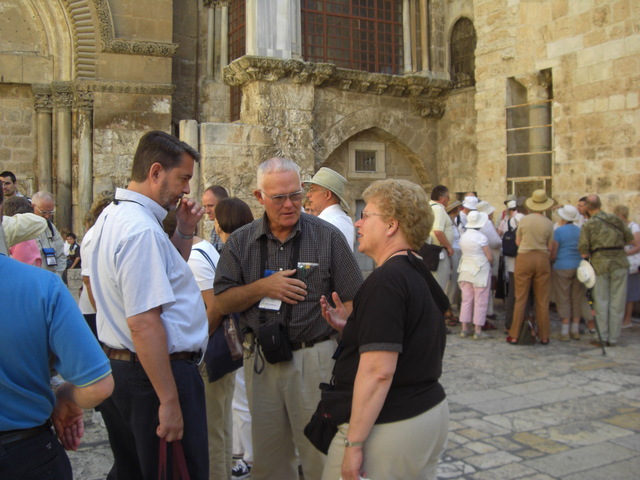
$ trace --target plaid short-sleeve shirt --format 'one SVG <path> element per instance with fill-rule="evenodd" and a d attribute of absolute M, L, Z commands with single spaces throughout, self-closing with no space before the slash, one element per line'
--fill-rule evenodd
<path fill-rule="evenodd" d="M 322 317 L 319 301 L 321 295 L 329 296 L 335 290 L 343 301 L 352 301 L 364 279 L 352 252 L 340 230 L 327 222 L 303 212 L 298 222 L 285 241 L 281 242 L 270 232 L 266 215 L 239 229 L 230 236 L 223 250 L 216 273 L 214 291 L 219 294 L 233 287 L 249 284 L 261 278 L 261 237 L 267 237 L 266 269 L 273 270 L 295 268 L 292 264 L 294 238 L 300 234 L 300 248 L 298 262 L 317 263 L 302 280 L 307 284 L 307 295 L 305 300 L 292 307 L 291 319 L 286 326 L 289 338 L 293 342 L 312 341 L 335 332 Z M 257 303 L 241 314 L 240 321 L 241 328 L 248 327 L 256 331 L 260 325 L 260 310 Z M 280 311 L 266 311 L 267 324 L 285 323 L 286 308 L 283 302 Z"/>

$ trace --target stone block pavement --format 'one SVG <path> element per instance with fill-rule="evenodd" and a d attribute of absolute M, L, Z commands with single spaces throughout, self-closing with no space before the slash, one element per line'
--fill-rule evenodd
<path fill-rule="evenodd" d="M 451 412 L 448 445 L 439 465 L 438 479 L 506 480 L 623 480 L 639 478 L 640 466 L 640 322 L 634 318 L 634 328 L 623 330 L 619 346 L 608 349 L 605 357 L 599 349 L 589 345 L 589 336 L 584 334 L 580 341 L 561 342 L 556 339 L 559 329 L 557 316 L 552 314 L 552 339 L 549 345 L 513 346 L 506 343 L 501 329 L 489 332 L 491 338 L 480 340 L 458 337 L 459 327 L 448 338 L 442 381 L 448 396 Z M 111 456 L 104 428 L 98 422 L 92 423 L 93 413 L 87 412 L 85 437 L 80 449 L 70 454 L 76 480 L 104 480 L 111 464 Z"/>

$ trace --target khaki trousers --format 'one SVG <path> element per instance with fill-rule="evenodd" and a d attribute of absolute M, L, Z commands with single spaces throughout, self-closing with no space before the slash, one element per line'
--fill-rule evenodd
<path fill-rule="evenodd" d="M 616 344 L 620 336 L 622 321 L 625 314 L 628 273 L 628 268 L 621 268 L 604 275 L 596 275 L 596 283 L 593 289 L 594 297 L 596 321 L 603 341 L 607 341 Z"/>
<path fill-rule="evenodd" d="M 514 310 L 514 318 L 509 332 L 509 336 L 517 339 L 524 321 L 525 311 L 530 289 L 533 288 L 536 321 L 537 325 L 539 338 L 543 340 L 548 339 L 550 334 L 549 304 L 551 269 L 550 258 L 547 252 L 533 251 L 520 254 L 516 257 L 514 276 L 516 300 Z"/>
<path fill-rule="evenodd" d="M 234 393 L 236 371 L 232 372 L 213 382 L 208 381 L 205 368 L 203 379 L 205 386 L 205 391 L 210 470 L 209 471 L 209 480 L 231 480 L 231 470 L 233 466 L 232 455 L 232 441 L 233 429 L 232 402 Z"/>
<path fill-rule="evenodd" d="M 446 399 L 433 408 L 415 417 L 403 421 L 374 425 L 363 447 L 364 458 L 362 468 L 369 480 L 436 480 L 438 460 L 445 448 L 448 430 L 449 410 Z M 348 424 L 342 424 L 330 447 L 322 480 L 336 480 L 340 478 L 341 466 L 345 449 L 344 442 L 348 429 Z"/>
<path fill-rule="evenodd" d="M 299 454 L 305 480 L 320 480 L 326 456 L 317 450 L 304 435 L 303 430 L 315 411 L 320 400 L 319 383 L 330 381 L 334 363 L 332 356 L 338 346 L 334 340 L 327 340 L 311 347 L 294 351 L 292 361 L 271 364 L 256 357 L 255 352 L 245 357 L 244 366 L 247 395 L 252 419 L 252 439 L 254 462 L 251 473 L 252 480 L 298 480 L 296 448 Z M 253 370 L 256 359 L 260 367 L 264 363 L 264 369 L 259 375 Z"/>

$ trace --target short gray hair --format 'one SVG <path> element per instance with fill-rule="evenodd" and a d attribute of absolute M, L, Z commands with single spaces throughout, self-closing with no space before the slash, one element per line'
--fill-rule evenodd
<path fill-rule="evenodd" d="M 285 172 L 295 172 L 300 179 L 300 168 L 296 163 L 289 159 L 278 157 L 274 157 L 262 162 L 257 169 L 257 183 L 258 189 L 262 189 L 265 176 L 272 173 Z"/>
<path fill-rule="evenodd" d="M 37 191 L 32 197 L 32 203 L 41 201 L 50 202 L 55 202 L 54 196 L 50 192 L 44 191 Z"/>

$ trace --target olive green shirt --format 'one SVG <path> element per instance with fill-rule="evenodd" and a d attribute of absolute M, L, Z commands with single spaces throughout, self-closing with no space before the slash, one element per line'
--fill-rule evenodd
<path fill-rule="evenodd" d="M 615 270 L 629 267 L 627 257 L 623 249 L 624 245 L 633 241 L 633 235 L 625 223 L 616 216 L 600 211 L 582 226 L 578 247 L 580 254 L 591 256 L 591 263 L 597 275 L 609 274 Z"/>

